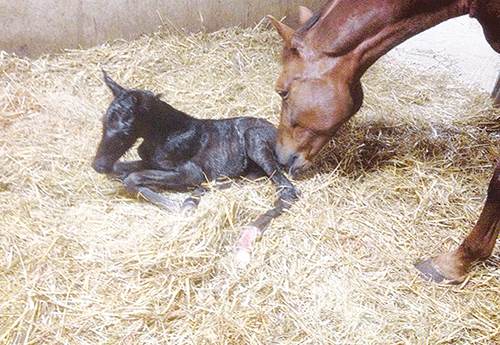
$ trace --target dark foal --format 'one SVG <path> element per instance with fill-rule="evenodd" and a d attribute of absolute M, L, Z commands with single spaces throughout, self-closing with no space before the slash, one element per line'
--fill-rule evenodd
<path fill-rule="evenodd" d="M 261 235 L 271 220 L 288 208 L 299 192 L 284 175 L 275 157 L 275 144 L 277 132 L 274 126 L 265 120 L 254 118 L 238 118 L 222 120 L 205 120 L 197 119 L 173 108 L 151 92 L 125 89 L 115 82 L 103 71 L 105 81 L 115 97 L 104 117 L 103 136 L 92 165 L 97 172 L 110 174 L 123 180 L 125 189 L 134 195 L 140 194 L 146 199 L 167 210 L 185 212 L 197 206 L 200 197 L 205 190 L 200 184 L 223 177 L 268 176 L 279 189 L 279 197 L 273 208 L 258 218 L 252 225 L 245 227 L 237 246 L 238 256 L 244 261 L 248 260 L 254 244 Z M 182 204 L 168 199 L 157 192 L 160 190 L 188 191 L 193 190 L 193 196 L 187 199 Z M 144 139 L 138 150 L 141 160 L 129 162 L 118 162 L 119 158 L 140 138 Z"/>

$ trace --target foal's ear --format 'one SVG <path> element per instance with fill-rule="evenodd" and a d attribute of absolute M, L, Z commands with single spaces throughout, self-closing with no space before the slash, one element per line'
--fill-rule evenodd
<path fill-rule="evenodd" d="M 291 46 L 291 42 L 296 33 L 295 30 L 294 30 L 285 24 L 280 22 L 276 18 L 271 15 L 266 16 L 271 20 L 271 22 L 279 34 L 284 40 L 287 46 Z"/>
<path fill-rule="evenodd" d="M 104 78 L 104 80 L 106 84 L 111 90 L 114 96 L 116 97 L 125 89 L 122 87 L 112 80 L 104 70 L 102 70 Z"/>

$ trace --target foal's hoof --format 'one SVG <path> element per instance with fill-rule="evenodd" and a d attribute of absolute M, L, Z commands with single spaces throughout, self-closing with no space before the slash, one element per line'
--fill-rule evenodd
<path fill-rule="evenodd" d="M 255 243 L 262 235 L 262 231 L 258 228 L 250 225 L 243 227 L 242 232 L 236 244 L 235 249 L 235 256 L 234 258 L 236 265 L 242 268 L 246 267 L 251 261 L 251 253 L 253 252 Z"/>
<path fill-rule="evenodd" d="M 200 197 L 192 196 L 184 200 L 184 201 L 180 206 L 180 215 L 185 216 L 195 209 L 196 209 L 200 201 Z"/>
<path fill-rule="evenodd" d="M 421 277 L 426 280 L 430 282 L 436 282 L 434 283 L 453 285 L 457 285 L 463 282 L 466 276 L 465 275 L 458 278 L 454 278 L 448 277 L 444 274 L 434 262 L 432 258 L 424 261 L 419 262 L 414 265 L 419 271 Z"/>
<path fill-rule="evenodd" d="M 235 264 L 238 268 L 242 268 L 242 269 L 248 266 L 248 265 L 251 261 L 251 252 L 247 250 L 243 249 L 236 249 L 234 259 Z"/>
<path fill-rule="evenodd" d="M 186 216 L 187 215 L 197 207 L 197 203 L 189 199 L 188 199 L 181 205 L 180 206 L 180 213 L 182 216 Z"/>
<path fill-rule="evenodd" d="M 181 204 L 181 203 L 176 201 L 170 200 L 167 199 L 167 200 L 157 204 L 164 210 L 174 213 L 180 213 L 182 209 Z"/>

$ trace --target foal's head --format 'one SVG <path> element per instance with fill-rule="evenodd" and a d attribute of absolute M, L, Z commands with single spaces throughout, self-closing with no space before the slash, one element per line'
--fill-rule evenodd
<path fill-rule="evenodd" d="M 148 115 L 153 104 L 158 101 L 157 96 L 150 92 L 141 90 L 129 90 L 122 87 L 115 82 L 103 71 L 105 82 L 114 95 L 114 99 L 106 112 L 103 122 L 103 134 L 93 164 L 94 169 L 98 172 L 103 173 L 110 173 L 114 164 L 135 142 L 141 135 L 144 127 L 148 119 Z"/>

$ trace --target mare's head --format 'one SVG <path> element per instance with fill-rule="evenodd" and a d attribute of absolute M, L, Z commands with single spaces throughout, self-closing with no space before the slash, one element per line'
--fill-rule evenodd
<path fill-rule="evenodd" d="M 301 8 L 299 19 L 302 27 L 298 32 L 269 16 L 275 28 L 284 40 L 283 57 L 283 68 L 276 85 L 276 90 L 282 99 L 282 106 L 280 122 L 278 129 L 277 152 L 279 161 L 288 168 L 292 176 L 296 176 L 310 167 L 313 158 L 332 137 L 339 127 L 353 115 L 359 108 L 362 102 L 362 92 L 357 69 L 357 61 L 356 57 L 348 53 L 350 44 L 338 51 L 333 51 L 324 48 L 326 42 L 332 35 L 329 29 L 321 26 L 321 13 L 314 15 L 307 9 Z"/>
<path fill-rule="evenodd" d="M 157 97 L 150 92 L 139 90 L 129 90 L 122 87 L 115 82 L 103 71 L 105 82 L 114 95 L 114 99 L 106 112 L 103 121 L 103 131 L 102 138 L 92 165 L 95 170 L 100 173 L 108 173 L 112 171 L 113 166 L 118 160 L 135 142 L 140 137 L 152 105 L 157 101 Z"/>

